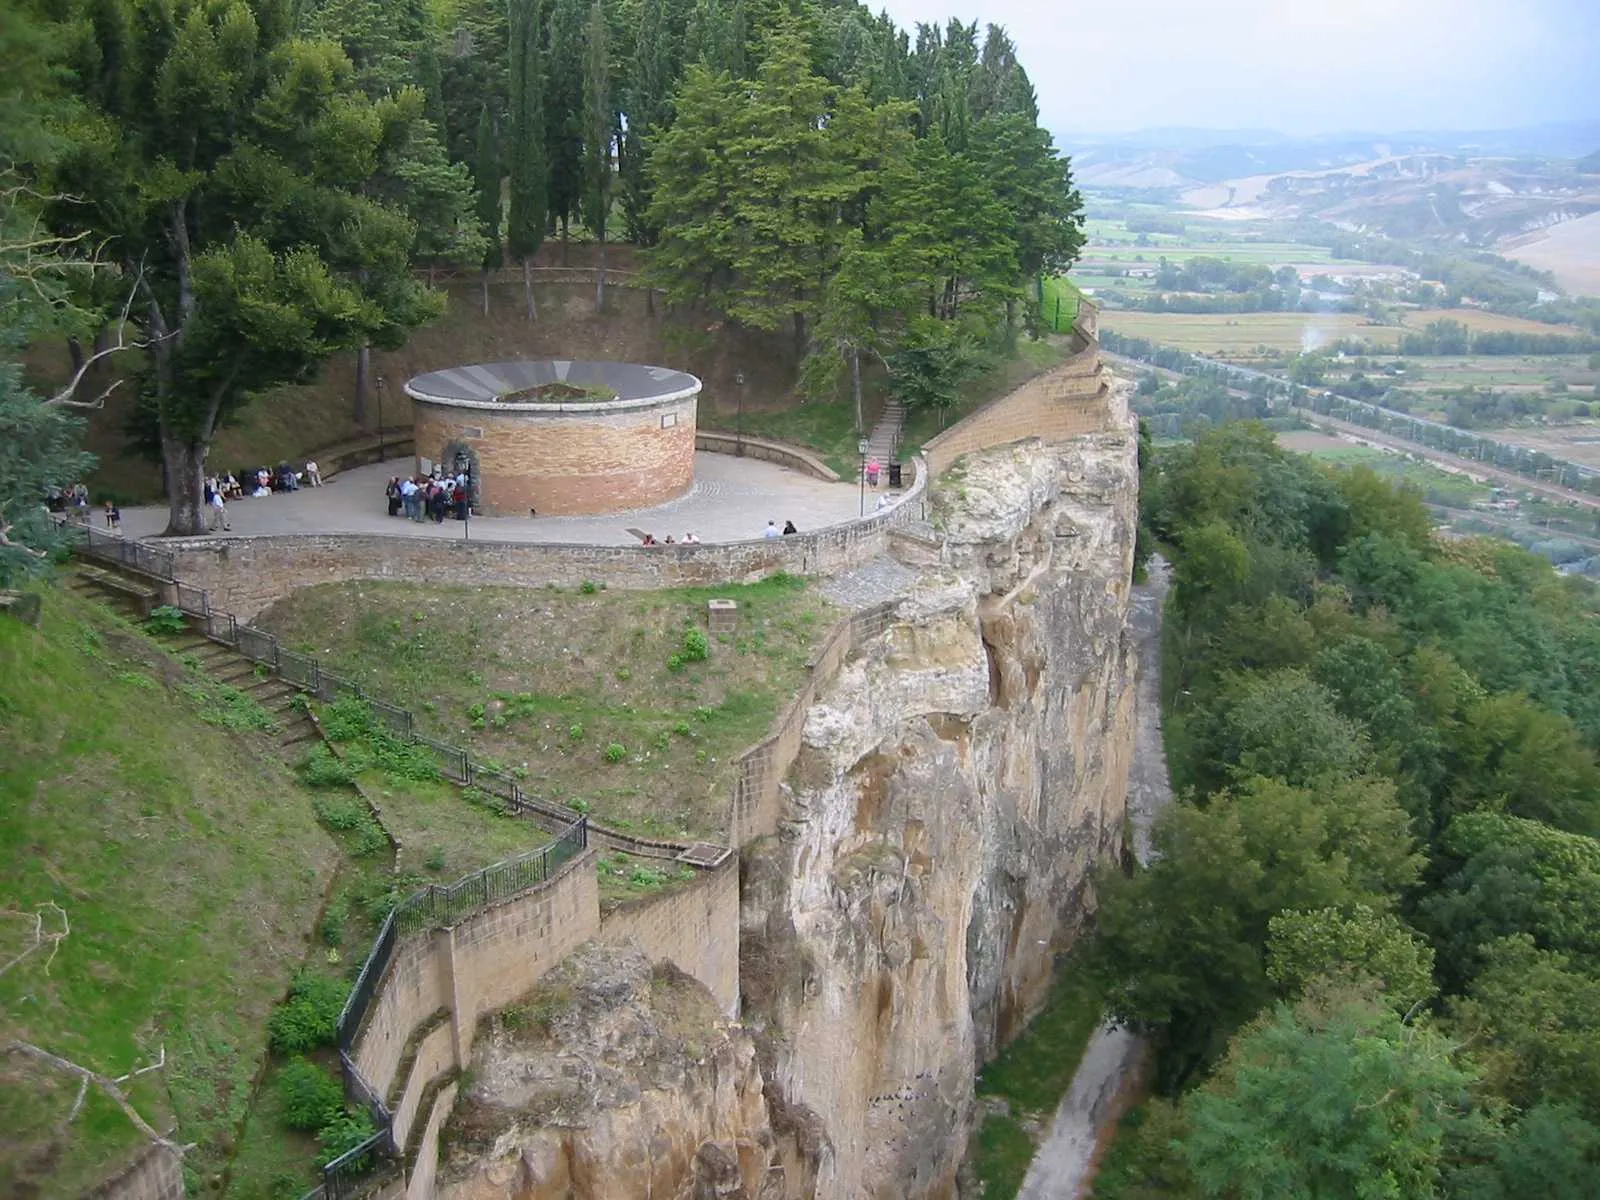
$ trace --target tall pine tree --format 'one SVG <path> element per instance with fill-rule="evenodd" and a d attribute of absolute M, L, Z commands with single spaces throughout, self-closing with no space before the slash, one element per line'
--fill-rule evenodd
<path fill-rule="evenodd" d="M 584 188 L 583 171 L 584 38 L 588 15 L 587 0 L 553 0 L 550 15 L 545 124 L 548 171 L 548 211 L 551 221 L 560 223 L 563 242 L 563 262 L 566 256 L 570 222 L 578 214 Z"/>

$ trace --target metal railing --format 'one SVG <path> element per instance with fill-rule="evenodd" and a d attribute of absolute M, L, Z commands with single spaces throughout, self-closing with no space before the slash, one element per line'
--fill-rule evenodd
<path fill-rule="evenodd" d="M 479 870 L 448 885 L 430 885 L 402 901 L 393 912 L 395 930 L 402 935 L 454 924 L 469 915 L 548 880 L 562 866 L 587 847 L 587 820 L 581 816 L 561 835 L 545 846 Z"/>

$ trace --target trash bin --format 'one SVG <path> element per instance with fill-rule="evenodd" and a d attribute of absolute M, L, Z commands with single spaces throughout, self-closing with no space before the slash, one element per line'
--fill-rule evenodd
<path fill-rule="evenodd" d="M 891 489 L 899 489 L 903 488 L 902 474 L 902 464 L 898 462 L 891 462 L 888 466 L 888 484 Z"/>

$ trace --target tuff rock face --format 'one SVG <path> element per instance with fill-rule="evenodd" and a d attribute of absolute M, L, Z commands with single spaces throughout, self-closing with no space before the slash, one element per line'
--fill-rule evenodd
<path fill-rule="evenodd" d="M 1136 443 L 1123 407 L 1113 432 L 1058 445 L 1027 443 L 968 456 L 938 483 L 935 522 L 946 537 L 945 565 L 925 570 L 883 638 L 846 666 L 811 711 L 780 835 L 744 851 L 741 978 L 747 1026 L 755 1030 L 789 1180 L 816 1178 L 811 1190 L 787 1192 L 827 1200 L 952 1196 L 965 1146 L 976 1065 L 992 1055 L 1044 998 L 1054 952 L 1070 945 L 1091 906 L 1091 864 L 1120 851 L 1133 726 L 1132 653 L 1126 630 L 1136 515 Z"/>
<path fill-rule="evenodd" d="M 781 1175 L 768 1170 L 775 1140 L 770 1129 L 752 1040 L 720 1018 L 715 1001 L 705 987 L 668 963 L 653 964 L 635 948 L 590 943 L 576 951 L 523 1002 L 494 1017 L 474 1048 L 473 1069 L 441 1138 L 441 1162 L 435 1194 L 443 1200 L 647 1200 L 756 1200 L 781 1194 Z"/>

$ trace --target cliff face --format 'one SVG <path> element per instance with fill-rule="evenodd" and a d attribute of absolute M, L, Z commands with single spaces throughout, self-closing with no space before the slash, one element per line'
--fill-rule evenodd
<path fill-rule="evenodd" d="M 743 1026 L 728 1026 L 701 985 L 631 949 L 580 948 L 518 1009 L 493 1019 L 476 1044 L 473 1069 L 444 1136 L 437 1194 L 450 1200 L 660 1200 L 894 1200 L 952 1196 L 966 1138 L 975 1071 L 1043 1000 L 1054 952 L 1071 944 L 1091 906 L 1090 866 L 1120 850 L 1133 731 L 1133 655 L 1127 624 L 1136 510 L 1136 443 L 1124 404 L 1116 403 L 1112 431 L 1050 446 L 1034 442 L 968 456 L 941 479 L 933 504 L 946 547 L 941 565 L 922 568 L 883 635 L 843 666 L 810 710 L 779 833 L 743 849 L 739 939 Z"/>
<path fill-rule="evenodd" d="M 1127 632 L 1128 586 L 1136 520 L 1136 444 L 1121 404 L 1112 432 L 1057 445 L 1029 443 L 968 456 L 939 482 L 934 511 L 947 540 L 947 563 L 924 571 L 883 638 L 846 666 L 812 709 L 779 836 L 745 850 L 741 971 L 746 1025 L 758 1031 L 770 1107 L 790 1181 L 815 1178 L 810 1194 L 826 1200 L 951 1196 L 962 1155 L 975 1070 L 1042 1000 L 1054 951 L 1070 945 L 1093 901 L 1086 888 L 1091 863 L 1120 849 L 1133 725 L 1132 654 Z"/>
<path fill-rule="evenodd" d="M 441 1138 L 441 1162 L 434 1194 L 443 1200 L 566 1200 L 570 1198 L 745 1200 L 782 1195 L 767 1186 L 776 1140 L 769 1126 L 752 1040 L 720 1018 L 716 1003 L 704 986 L 666 963 L 652 965 L 637 948 L 589 943 L 574 953 L 524 1001 L 491 1019 L 475 1047 L 472 1071 Z"/>

